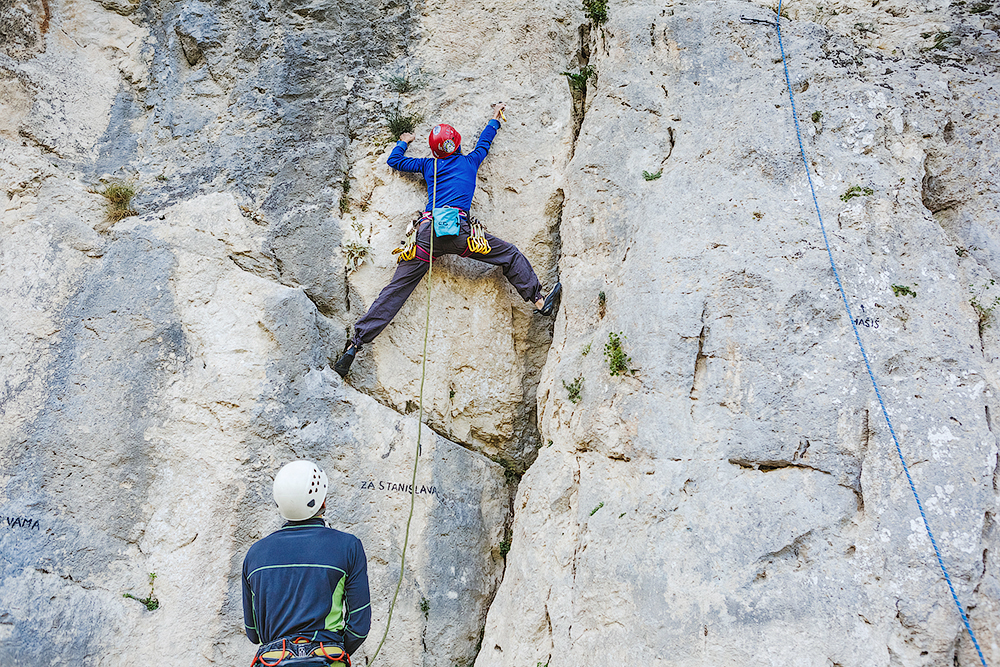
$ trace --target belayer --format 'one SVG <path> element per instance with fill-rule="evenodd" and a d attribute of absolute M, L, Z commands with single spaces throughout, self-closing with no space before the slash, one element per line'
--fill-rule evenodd
<path fill-rule="evenodd" d="M 396 251 L 400 254 L 394 276 L 361 319 L 356 322 L 354 335 L 333 368 L 342 377 L 346 376 L 360 348 L 375 339 L 393 319 L 427 271 L 430 261 L 430 241 L 434 234 L 433 253 L 435 259 L 446 254 L 459 255 L 502 267 L 504 275 L 524 300 L 535 304 L 537 313 L 551 316 L 562 285 L 557 282 L 551 293 L 545 298 L 540 283 L 528 260 L 517 247 L 486 232 L 482 225 L 469 215 L 479 167 L 487 155 L 500 124 L 505 104 L 494 105 L 494 115 L 483 130 L 473 152 L 462 155 L 460 134 L 450 125 L 440 124 L 434 127 L 429 136 L 429 144 L 434 158 L 409 158 L 404 155 L 415 135 L 403 133 L 386 162 L 397 171 L 422 173 L 427 186 L 428 196 L 427 205 L 407 246 Z"/>
<path fill-rule="evenodd" d="M 274 479 L 273 496 L 280 513 L 287 521 L 282 528 L 253 544 L 245 557 L 242 572 L 243 610 L 246 636 L 253 642 L 261 645 L 251 666 L 262 665 L 266 667 L 350 664 L 350 657 L 363 643 L 370 629 L 371 611 L 366 557 L 360 539 L 350 534 L 328 528 L 322 518 L 328 486 L 327 475 L 312 461 L 298 460 L 283 466 Z"/>

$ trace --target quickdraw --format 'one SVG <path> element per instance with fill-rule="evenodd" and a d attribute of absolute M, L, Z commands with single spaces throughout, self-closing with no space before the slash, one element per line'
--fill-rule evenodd
<path fill-rule="evenodd" d="M 405 243 L 400 247 L 395 248 L 392 253 L 397 256 L 397 262 L 407 261 L 414 259 L 416 255 L 417 239 L 417 231 L 424 218 L 420 219 L 410 224 L 412 230 L 407 236 Z"/>
<path fill-rule="evenodd" d="M 467 243 L 470 252 L 485 255 L 490 253 L 491 247 L 486 236 L 486 228 L 484 224 L 476 218 L 469 216 L 470 234 Z"/>

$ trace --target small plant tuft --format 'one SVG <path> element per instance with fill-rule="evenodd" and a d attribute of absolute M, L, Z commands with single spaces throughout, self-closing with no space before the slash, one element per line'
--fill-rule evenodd
<path fill-rule="evenodd" d="M 145 598 L 139 598 L 130 593 L 124 593 L 123 598 L 133 599 L 144 605 L 148 611 L 154 611 L 158 609 L 160 604 L 158 600 L 154 595 L 154 582 L 157 576 L 155 572 L 149 574 L 150 591 L 148 596 Z"/>
<path fill-rule="evenodd" d="M 994 312 L 997 306 L 1000 305 L 1000 296 L 995 296 L 992 300 L 988 300 L 987 293 L 995 284 L 994 279 L 990 279 L 977 290 L 970 284 L 970 288 L 975 292 L 970 300 L 970 304 L 977 313 L 979 320 L 978 325 L 980 337 L 982 336 L 986 329 L 991 327 L 994 319 Z"/>
<path fill-rule="evenodd" d="M 968 11 L 972 14 L 979 14 L 984 13 L 990 11 L 991 7 L 990 3 L 981 2 L 972 5 Z"/>
<path fill-rule="evenodd" d="M 571 90 L 585 92 L 586 90 L 588 81 L 592 78 L 596 78 L 596 73 L 593 67 L 588 65 L 581 68 L 578 74 L 566 71 L 562 72 L 561 75 L 566 76 Z"/>
<path fill-rule="evenodd" d="M 355 241 L 351 241 L 341 245 L 347 259 L 353 268 L 352 270 L 359 268 L 370 255 L 370 247 L 363 243 Z"/>
<path fill-rule="evenodd" d="M 424 615 L 426 619 L 429 614 L 430 605 L 429 601 L 426 597 L 422 597 L 419 604 L 420 610 Z"/>
<path fill-rule="evenodd" d="M 115 179 L 105 184 L 101 189 L 94 188 L 89 191 L 102 196 L 106 199 L 105 207 L 106 211 L 106 221 L 114 223 L 131 216 L 137 215 L 137 211 L 133 208 L 131 203 L 137 191 L 135 184 L 130 181 Z"/>
<path fill-rule="evenodd" d="M 341 183 L 342 193 L 339 202 L 339 209 L 342 214 L 350 212 L 350 202 L 349 198 L 350 186 L 350 181 L 346 174 Z"/>
<path fill-rule="evenodd" d="M 921 36 L 925 38 L 932 38 L 934 43 L 930 46 L 923 49 L 923 51 L 938 50 L 944 51 L 953 46 L 958 46 L 961 42 L 961 38 L 953 35 L 951 31 L 941 31 L 936 33 L 922 33 Z"/>
<path fill-rule="evenodd" d="M 425 85 L 425 81 L 418 71 L 416 74 L 411 76 L 408 72 L 397 75 L 390 75 L 385 79 L 390 90 L 398 95 L 404 95 L 420 89 Z"/>
<path fill-rule="evenodd" d="M 606 313 L 606 295 L 604 291 L 600 291 L 598 295 L 599 318 L 603 318 Z"/>
<path fill-rule="evenodd" d="M 583 356 L 587 356 L 591 350 L 591 343 L 589 342 L 582 348 L 581 355 Z"/>
<path fill-rule="evenodd" d="M 644 170 L 642 173 L 643 177 L 646 181 L 651 181 L 659 179 L 662 175 L 663 169 L 661 169 L 654 173 L 649 172 Z"/>
<path fill-rule="evenodd" d="M 515 485 L 519 483 L 523 475 L 523 471 L 519 470 L 513 461 L 507 458 L 502 457 L 498 455 L 490 458 L 504 469 L 504 475 L 506 483 Z"/>
<path fill-rule="evenodd" d="M 848 188 L 848 190 L 839 198 L 843 201 L 846 202 L 855 197 L 866 196 L 870 196 L 874 194 L 873 188 L 867 187 L 861 188 L 861 186 L 853 185 Z"/>
<path fill-rule="evenodd" d="M 611 376 L 622 375 L 630 371 L 631 358 L 624 352 L 622 344 L 627 337 L 620 333 L 609 332 L 609 342 L 605 346 L 604 355 L 608 362 Z"/>
<path fill-rule="evenodd" d="M 607 0 L 582 0 L 583 8 L 586 18 L 596 25 L 601 25 L 607 22 L 608 18 L 608 4 Z"/>
<path fill-rule="evenodd" d="M 752 215 L 753 217 L 756 221 L 760 221 L 764 216 L 763 212 L 758 211 L 754 211 Z"/>
<path fill-rule="evenodd" d="M 916 298 L 917 295 L 915 291 L 908 286 L 902 285 L 892 285 L 891 288 L 893 292 L 896 297 L 905 296 L 910 296 Z"/>
<path fill-rule="evenodd" d="M 811 115 L 811 119 L 813 123 L 819 123 L 822 117 L 822 111 L 816 110 L 818 111 L 814 111 Z"/>
<path fill-rule="evenodd" d="M 351 270 L 356 270 L 370 255 L 370 246 L 363 242 L 364 225 L 361 221 L 353 220 L 351 226 L 354 231 L 358 236 L 358 241 L 342 242 L 342 248 L 347 259 L 350 262 Z M 349 185 L 344 187 L 344 192 L 341 202 L 341 210 L 345 209 L 343 203 L 349 189 Z"/>
<path fill-rule="evenodd" d="M 391 135 L 394 141 L 398 141 L 400 136 L 405 133 L 413 133 L 417 126 L 423 121 L 423 117 L 418 114 L 406 114 L 402 113 L 397 105 L 393 109 L 386 113 L 386 121 Z"/>
<path fill-rule="evenodd" d="M 500 542 L 499 546 L 499 550 L 501 557 L 506 557 L 510 551 L 511 545 L 511 539 L 505 539 Z"/>
<path fill-rule="evenodd" d="M 564 387 L 568 392 L 568 398 L 571 403 L 576 404 L 581 400 L 581 395 L 584 379 L 582 374 L 574 379 L 572 383 L 568 384 L 563 379 L 562 383 Z"/>
<path fill-rule="evenodd" d="M 590 515 L 591 516 L 592 516 L 604 506 L 604 502 L 602 500 L 600 503 L 591 510 Z"/>

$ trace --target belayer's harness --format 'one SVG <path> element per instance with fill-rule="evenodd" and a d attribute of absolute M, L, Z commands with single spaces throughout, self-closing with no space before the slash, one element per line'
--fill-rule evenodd
<path fill-rule="evenodd" d="M 265 667 L 309 667 L 322 665 L 339 664 L 351 665 L 350 657 L 342 647 L 310 640 L 305 637 L 293 637 L 280 639 L 261 646 L 250 667 L 258 665 Z"/>

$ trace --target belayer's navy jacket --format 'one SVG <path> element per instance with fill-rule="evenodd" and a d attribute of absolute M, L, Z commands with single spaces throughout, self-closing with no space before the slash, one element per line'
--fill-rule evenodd
<path fill-rule="evenodd" d="M 437 207 L 449 206 L 469 211 L 475 190 L 478 168 L 487 155 L 501 123 L 492 118 L 480 135 L 475 149 L 467 155 L 457 153 L 445 158 L 437 159 L 437 178 L 436 199 L 433 203 Z M 387 161 L 388 166 L 399 171 L 422 173 L 427 184 L 428 196 L 426 211 L 430 211 L 432 207 L 434 174 L 434 158 L 408 158 L 404 155 L 408 145 L 402 141 L 398 141 Z"/>
<path fill-rule="evenodd" d="M 247 637 L 254 643 L 268 643 L 279 639 L 300 636 L 316 641 L 335 643 L 351 654 L 362 644 L 370 629 L 371 611 L 366 558 L 361 541 L 355 536 L 326 527 L 322 517 L 302 521 L 289 521 L 282 528 L 253 544 L 244 560 L 242 578 L 244 619 Z"/>

